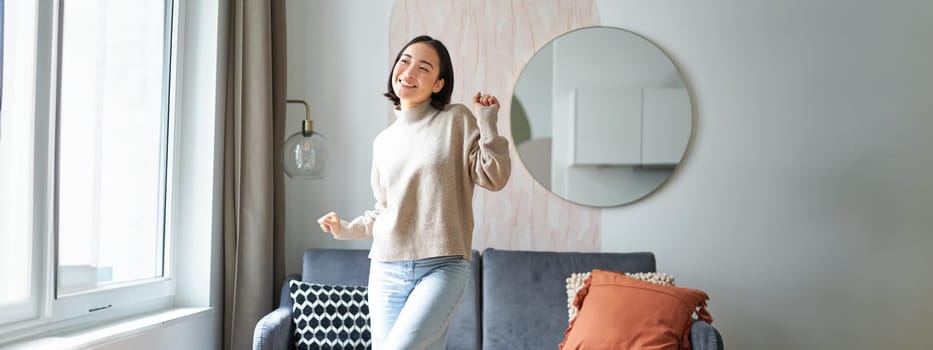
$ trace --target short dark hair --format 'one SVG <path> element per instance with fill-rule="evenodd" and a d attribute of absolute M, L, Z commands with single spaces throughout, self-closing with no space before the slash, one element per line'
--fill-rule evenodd
<path fill-rule="evenodd" d="M 439 110 L 450 103 L 452 93 L 454 85 L 454 74 L 452 64 L 448 50 L 442 42 L 427 35 L 422 35 L 416 37 L 408 42 L 398 53 L 395 60 L 390 68 L 387 86 L 387 92 L 383 95 L 393 102 L 396 107 L 400 106 L 400 98 L 394 93 L 392 77 L 394 68 L 400 59 L 404 51 L 413 44 L 423 42 L 434 48 L 438 55 L 440 60 L 440 66 L 438 79 L 444 79 L 444 85 L 440 91 L 431 95 L 431 102 L 432 106 Z"/>

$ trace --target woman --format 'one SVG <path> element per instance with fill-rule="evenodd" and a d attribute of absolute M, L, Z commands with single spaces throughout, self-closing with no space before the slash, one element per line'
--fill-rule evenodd
<path fill-rule="evenodd" d="M 475 185 L 494 191 L 502 189 L 508 181 L 511 166 L 507 140 L 498 134 L 496 123 L 499 104 L 496 96 L 479 93 L 472 97 L 479 114 L 477 118 L 462 104 L 449 104 L 455 79 L 448 50 L 441 42 L 428 36 L 420 36 L 411 40 L 398 54 L 389 76 L 386 96 L 394 103 L 397 119 L 374 139 L 371 184 L 376 202 L 374 209 L 349 222 L 341 220 L 333 211 L 318 220 L 323 231 L 332 233 L 336 239 L 374 239 L 370 253 L 369 302 L 374 350 L 412 349 L 446 349 L 448 328 L 454 312 L 461 301 L 469 280 L 473 221 L 472 197 Z"/>

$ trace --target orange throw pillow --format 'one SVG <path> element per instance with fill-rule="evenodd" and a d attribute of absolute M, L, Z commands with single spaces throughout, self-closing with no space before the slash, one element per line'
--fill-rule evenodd
<path fill-rule="evenodd" d="M 708 297 L 705 292 L 693 289 L 659 285 L 629 277 L 625 274 L 595 269 L 576 296 L 574 303 L 579 309 L 578 315 L 570 324 L 560 345 L 560 350 L 584 349 L 690 349 L 690 327 L 693 320 L 692 315 L 696 312 L 699 318 L 711 323 L 712 318 L 705 308 Z"/>

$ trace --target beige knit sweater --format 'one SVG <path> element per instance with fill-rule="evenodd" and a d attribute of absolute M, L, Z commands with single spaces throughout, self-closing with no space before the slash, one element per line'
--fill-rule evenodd
<path fill-rule="evenodd" d="M 371 185 L 376 200 L 375 208 L 349 222 L 343 220 L 337 239 L 374 239 L 369 256 L 376 261 L 413 260 L 439 256 L 460 255 L 470 260 L 474 222 L 472 202 L 475 184 L 493 191 L 502 189 L 510 177 L 511 165 L 507 139 L 499 135 L 496 126 L 498 107 L 481 107 L 479 118 L 475 118 L 468 108 L 461 104 L 448 105 L 439 111 L 426 102 L 416 107 L 403 111 L 395 110 L 396 120 L 376 137 L 373 143 L 373 155 Z"/>

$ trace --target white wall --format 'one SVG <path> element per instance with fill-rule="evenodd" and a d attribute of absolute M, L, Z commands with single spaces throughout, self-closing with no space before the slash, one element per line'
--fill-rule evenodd
<path fill-rule="evenodd" d="M 605 25 L 623 26 L 646 35 L 668 51 L 685 74 L 696 99 L 698 121 L 694 143 L 681 169 L 667 186 L 649 200 L 630 206 L 603 211 L 603 247 L 607 250 L 653 250 L 661 270 L 673 273 L 682 285 L 704 289 L 711 295 L 711 311 L 730 349 L 916 349 L 933 347 L 933 340 L 926 335 L 933 327 L 933 279 L 927 268 L 933 264 L 933 184 L 933 117 L 933 67 L 933 3 L 910 1 L 879 2 L 834 0 L 816 2 L 719 1 L 660 3 L 601 1 L 599 9 Z"/>
<path fill-rule="evenodd" d="M 682 166 L 657 194 L 632 205 L 602 211 L 604 251 L 651 250 L 657 254 L 659 270 L 675 274 L 679 284 L 708 291 L 715 323 L 731 349 L 930 348 L 933 342 L 926 334 L 933 326 L 933 278 L 925 269 L 933 264 L 933 186 L 933 117 L 933 67 L 933 3 L 912 1 L 875 2 L 838 0 L 777 2 L 717 1 L 599 1 L 603 24 L 627 28 L 648 37 L 671 55 L 686 77 L 697 107 L 695 138 Z M 373 206 L 368 181 L 372 139 L 386 123 L 388 112 L 382 97 L 388 71 L 387 31 L 391 2 L 362 1 L 312 2 L 289 0 L 289 96 L 310 101 L 318 129 L 330 138 L 334 156 L 328 178 L 317 182 L 287 182 L 288 270 L 300 271 L 300 252 L 307 247 L 367 247 L 369 242 L 339 243 L 320 233 L 314 220 L 333 208 L 350 218 Z M 302 112 L 293 111 L 288 124 L 297 127 Z"/>
<path fill-rule="evenodd" d="M 287 267 L 289 272 L 301 272 L 301 252 L 310 247 L 352 247 L 369 249 L 371 241 L 337 241 L 320 230 L 316 219 L 331 211 L 335 211 L 343 218 L 351 219 L 372 208 L 375 202 L 369 184 L 372 154 L 372 140 L 388 123 L 390 111 L 388 102 L 382 95 L 387 89 L 389 57 L 386 31 L 389 23 L 390 1 L 314 1 L 292 0 L 287 2 L 288 18 L 288 97 L 308 100 L 311 107 L 316 130 L 327 137 L 331 155 L 326 179 L 317 181 L 295 181 L 287 179 L 285 185 L 287 207 L 286 216 L 286 246 Z M 304 115 L 300 108 L 289 109 L 286 136 L 298 131 Z"/>

